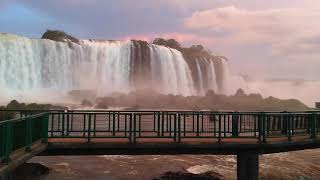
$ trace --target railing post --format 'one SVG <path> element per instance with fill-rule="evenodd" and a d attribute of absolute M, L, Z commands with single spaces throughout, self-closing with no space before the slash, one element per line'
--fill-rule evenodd
<path fill-rule="evenodd" d="M 115 114 L 115 112 L 112 113 L 113 125 L 113 131 L 112 135 L 115 136 L 116 126 L 116 122 L 115 117 L 116 119 Z"/>
<path fill-rule="evenodd" d="M 176 143 L 177 137 L 177 115 L 175 112 L 174 117 L 174 140 Z"/>
<path fill-rule="evenodd" d="M 161 125 L 161 136 L 164 136 L 164 125 L 165 119 L 164 121 L 165 115 L 163 111 L 162 112 L 162 117 L 161 115 L 162 120 Z"/>
<path fill-rule="evenodd" d="M 199 112 L 197 112 L 196 120 L 197 122 L 197 129 L 196 136 L 199 136 Z"/>
<path fill-rule="evenodd" d="M 155 133 L 156 129 L 156 114 L 155 113 L 157 112 L 153 112 L 153 130 Z"/>
<path fill-rule="evenodd" d="M 221 143 L 222 137 L 222 128 L 221 124 L 222 126 L 221 121 L 221 114 L 218 115 L 219 119 L 218 117 L 219 122 L 218 123 L 219 127 L 219 131 L 218 134 L 219 132 L 218 137 L 218 143 Z"/>
<path fill-rule="evenodd" d="M 49 131 L 48 133 L 49 123 L 49 113 L 47 113 L 42 116 L 43 127 L 42 125 L 43 131 L 43 143 L 48 143 L 48 135 Z"/>
<path fill-rule="evenodd" d="M 96 114 L 93 114 L 94 126 L 94 138 L 96 135 Z"/>
<path fill-rule="evenodd" d="M 66 135 L 65 134 L 65 111 L 62 115 L 62 136 Z"/>
<path fill-rule="evenodd" d="M 0 131 L 1 129 L 0 133 L 1 137 L 0 135 L 0 139 L 2 143 L 0 143 L 0 153 L 1 151 L 0 156 L 0 163 L 2 162 L 4 154 L 5 140 L 6 136 L 5 132 L 5 128 L 4 124 L 1 124 L 0 127 Z"/>
<path fill-rule="evenodd" d="M 67 112 L 67 118 L 66 131 L 66 136 L 69 136 L 69 125 L 70 121 L 69 112 Z"/>
<path fill-rule="evenodd" d="M 267 142 L 267 133 L 268 135 L 267 130 L 267 117 L 266 113 L 262 113 L 262 117 L 263 129 L 263 133 L 262 142 L 265 143 Z"/>
<path fill-rule="evenodd" d="M 142 127 L 141 122 L 141 114 L 139 114 L 138 117 L 138 121 L 139 135 L 138 133 L 139 137 L 141 137 L 141 131 Z"/>
<path fill-rule="evenodd" d="M 53 137 L 54 133 L 54 115 L 56 114 L 52 113 L 51 116 L 51 126 L 50 124 L 51 129 L 51 133 L 50 137 Z"/>
<path fill-rule="evenodd" d="M 127 119 L 127 114 L 124 114 L 124 127 L 125 137 L 127 137 L 127 131 L 128 133 L 127 126 L 127 121 L 128 117 Z M 94 134 L 94 136 L 95 136 L 95 135 Z"/>
<path fill-rule="evenodd" d="M 184 113 L 183 116 L 183 136 L 186 137 L 186 113 Z M 189 116 L 189 115 L 188 114 L 188 116 Z M 180 128 L 180 130 L 181 130 L 181 129 Z"/>
<path fill-rule="evenodd" d="M 282 117 L 282 123 L 281 130 L 281 134 L 287 134 L 288 132 L 288 126 L 287 128 L 288 125 L 288 121 L 287 123 L 288 119 L 286 115 L 287 112 L 283 112 Z"/>
<path fill-rule="evenodd" d="M 4 153 L 4 157 L 3 162 L 7 164 L 10 162 L 10 156 L 12 149 L 12 122 L 7 122 L 4 124 L 5 134 L 5 138 Z"/>
<path fill-rule="evenodd" d="M 132 143 L 132 113 L 130 113 L 130 117 L 129 128 L 129 143 Z"/>
<path fill-rule="evenodd" d="M 178 142 L 181 142 L 181 116 L 182 115 L 178 114 Z"/>
<path fill-rule="evenodd" d="M 316 139 L 317 124 L 316 121 L 316 113 L 312 113 L 311 122 L 312 120 L 311 125 L 311 139 Z"/>
<path fill-rule="evenodd" d="M 259 135 L 258 133 L 259 137 L 259 143 L 266 143 L 266 117 L 264 113 L 259 113 L 258 116 L 258 123 Z"/>
<path fill-rule="evenodd" d="M 86 113 L 84 113 L 83 116 L 83 138 L 85 138 L 86 134 Z"/>
<path fill-rule="evenodd" d="M 233 113 L 232 118 L 232 137 L 238 137 L 239 135 L 238 127 L 239 117 L 239 113 L 237 112 L 233 112 L 232 115 Z"/>
<path fill-rule="evenodd" d="M 161 116 L 160 112 L 156 112 L 159 114 L 157 114 L 157 118 L 158 122 L 157 120 L 158 124 L 157 130 L 158 129 L 157 135 L 160 136 L 160 128 L 161 130 L 160 125 L 160 121 L 161 117 L 159 116 Z"/>
<path fill-rule="evenodd" d="M 291 114 L 288 114 L 287 117 L 287 127 L 288 141 L 291 141 L 292 139 L 292 118 Z"/>
<path fill-rule="evenodd" d="M 27 117 L 26 122 L 26 147 L 25 151 L 29 152 L 31 151 L 32 137 L 32 119 L 29 117 Z"/>
<path fill-rule="evenodd" d="M 89 114 L 88 128 L 88 137 L 87 138 L 88 142 L 91 142 L 91 115 L 89 112 L 88 116 Z"/>
<path fill-rule="evenodd" d="M 134 123 L 133 121 L 134 125 L 132 126 L 134 126 L 133 133 L 133 143 L 136 143 L 136 113 L 134 113 Z"/>

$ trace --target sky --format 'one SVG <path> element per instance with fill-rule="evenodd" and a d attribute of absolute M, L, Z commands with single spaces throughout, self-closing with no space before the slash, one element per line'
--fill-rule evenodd
<path fill-rule="evenodd" d="M 28 0 L 0 0 L 0 32 L 12 33 L 30 37 L 39 38 L 46 29 L 55 29 L 62 30 L 81 39 L 140 39 L 150 41 L 157 37 L 174 38 L 186 46 L 193 44 L 202 44 L 216 54 L 226 56 L 229 60 L 231 71 L 238 74 L 247 75 L 251 78 L 265 79 L 320 80 L 320 50 L 320 1 L 314 0 L 270 0 L 266 1 L 254 0 L 119 0 L 52 0 L 48 1 Z"/>

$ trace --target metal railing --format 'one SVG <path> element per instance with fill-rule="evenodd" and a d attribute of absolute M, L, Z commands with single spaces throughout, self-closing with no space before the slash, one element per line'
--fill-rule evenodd
<path fill-rule="evenodd" d="M 219 141 L 226 138 L 254 138 L 263 143 L 270 139 L 278 137 L 286 137 L 290 141 L 294 136 L 308 135 L 312 138 L 316 138 L 317 133 L 320 132 L 320 112 L 312 112 L 217 112 L 201 111 L 197 112 L 187 111 L 138 111 L 134 112 L 126 111 L 73 111 L 69 112 L 50 112 L 48 131 L 50 138 L 86 138 L 89 142 L 93 138 L 125 138 L 134 143 L 137 139 L 158 138 L 168 138 L 178 142 L 184 139 L 197 138 L 208 138 L 215 139 Z"/>
<path fill-rule="evenodd" d="M 78 138 L 85 139 L 89 142 L 93 139 L 104 138 L 127 139 L 130 143 L 134 143 L 140 139 L 168 139 L 171 141 L 178 142 L 189 139 L 199 139 L 204 138 L 217 140 L 220 143 L 223 139 L 234 138 L 248 138 L 255 139 L 260 143 L 264 143 L 275 138 L 281 137 L 291 141 L 293 137 L 302 136 L 308 136 L 313 139 L 320 131 L 320 111 L 284 112 L 223 112 L 201 111 L 110 111 L 96 110 L 92 111 L 82 110 L 19 110 L 0 110 L 0 113 L 11 113 L 10 115 L 18 118 L 19 121 L 23 122 L 20 128 L 25 129 L 27 126 L 25 120 L 31 117 L 39 117 L 39 115 L 33 116 L 32 114 L 47 112 L 46 131 L 49 138 Z M 0 129 L 0 133 L 8 133 L 8 125 L 3 125 L 9 122 L 7 121 L 1 122 Z M 3 158 L 3 147 L 1 147 L 0 154 Z M 20 136 L 15 139 L 25 139 Z M 14 122 L 15 120 L 9 120 Z"/>
<path fill-rule="evenodd" d="M 16 152 L 21 150 L 28 151 L 32 151 L 32 146 L 35 142 L 40 141 L 43 143 L 47 143 L 48 139 L 48 123 L 49 113 L 41 113 L 34 115 L 29 115 L 8 120 L 4 120 L 0 121 L 0 162 L 8 163 L 10 160 L 12 155 Z"/>

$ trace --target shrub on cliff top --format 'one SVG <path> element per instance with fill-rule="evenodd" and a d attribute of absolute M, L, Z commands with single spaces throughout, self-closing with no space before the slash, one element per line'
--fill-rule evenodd
<path fill-rule="evenodd" d="M 75 43 L 79 43 L 80 41 L 76 38 L 62 31 L 54 30 L 47 30 L 42 36 L 41 38 L 44 39 L 48 39 L 59 42 L 67 42 L 68 40 Z"/>

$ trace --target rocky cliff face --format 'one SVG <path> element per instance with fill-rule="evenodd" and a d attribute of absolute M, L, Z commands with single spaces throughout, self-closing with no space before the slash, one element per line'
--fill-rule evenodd
<path fill-rule="evenodd" d="M 71 42 L 79 44 L 80 40 L 62 31 L 54 30 L 48 30 L 42 35 L 41 39 L 48 39 L 59 42 L 66 42 L 70 41 Z"/>

